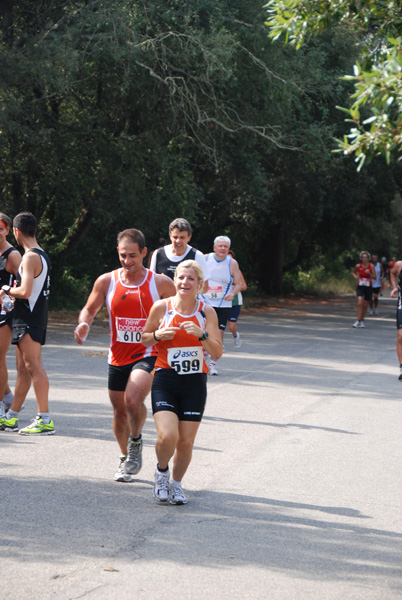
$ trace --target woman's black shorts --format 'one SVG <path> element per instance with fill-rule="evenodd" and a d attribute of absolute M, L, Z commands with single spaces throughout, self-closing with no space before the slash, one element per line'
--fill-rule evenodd
<path fill-rule="evenodd" d="M 151 395 L 152 399 L 152 406 L 153 414 L 160 411 L 170 411 L 175 413 L 180 421 L 201 421 L 205 407 L 207 392 L 207 374 L 203 373 L 198 373 L 187 375 L 180 375 L 171 369 L 160 369 L 155 372 Z"/>

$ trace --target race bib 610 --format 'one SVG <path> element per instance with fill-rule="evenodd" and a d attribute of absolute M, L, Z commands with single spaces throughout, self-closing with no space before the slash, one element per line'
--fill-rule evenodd
<path fill-rule="evenodd" d="M 140 319 L 129 318 L 123 317 L 116 317 L 116 323 L 117 341 L 124 343 L 139 343 L 141 340 L 141 335 L 146 322 L 146 318 Z"/>

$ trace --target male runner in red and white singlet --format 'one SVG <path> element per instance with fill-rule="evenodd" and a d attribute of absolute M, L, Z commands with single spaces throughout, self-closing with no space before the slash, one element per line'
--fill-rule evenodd
<path fill-rule="evenodd" d="M 153 371 L 157 353 L 155 347 L 145 348 L 141 343 L 141 334 L 151 308 L 155 301 L 173 295 L 175 291 L 174 283 L 167 277 L 153 273 L 142 265 L 147 252 L 144 235 L 138 229 L 127 229 L 118 234 L 117 247 L 121 268 L 101 275 L 95 282 L 86 304 L 80 313 L 77 327 L 74 333 L 76 342 L 82 345 L 86 338 L 90 327 L 101 306 L 105 303 L 109 314 L 110 346 L 109 352 L 108 389 L 114 412 L 113 430 L 121 451 L 119 467 L 115 475 L 115 480 L 125 482 L 133 480 L 131 475 L 138 473 L 142 465 L 142 443 L 141 434 L 147 413 L 144 401 L 151 388 Z"/>

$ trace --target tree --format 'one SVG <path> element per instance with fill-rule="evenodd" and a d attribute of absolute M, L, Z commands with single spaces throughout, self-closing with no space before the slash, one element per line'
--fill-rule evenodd
<path fill-rule="evenodd" d="M 166 236 L 169 222 L 179 215 L 188 218 L 196 230 L 192 241 L 202 250 L 210 250 L 214 236 L 222 232 L 231 236 L 244 271 L 266 293 L 280 292 L 282 271 L 312 253 L 310 242 L 328 213 L 328 194 L 336 205 L 335 189 L 341 189 L 342 175 L 349 173 L 341 156 L 333 158 L 330 153 L 332 138 L 340 133 L 344 116 L 333 107 L 344 102 L 350 84 L 335 77 L 353 66 L 356 56 L 356 36 L 342 30 L 310 40 L 297 52 L 290 46 L 283 47 L 267 39 L 264 12 L 257 0 L 121 0 L 37 0 L 9 0 L 0 10 L 0 198 L 2 209 L 12 215 L 21 210 L 32 210 L 40 220 L 40 239 L 50 253 L 54 267 L 52 304 L 66 308 L 79 303 L 98 273 L 116 267 L 116 233 L 127 226 L 142 229 L 152 250 L 161 234 Z M 359 189 L 353 190 L 355 203 L 362 207 L 366 191 L 365 176 L 361 177 Z"/>
<path fill-rule="evenodd" d="M 388 164 L 393 160 L 402 158 L 402 14 L 400 2 L 396 0 L 302 0 L 271 0 L 265 5 L 268 13 L 267 25 L 270 31 L 269 35 L 274 41 L 282 36 L 291 44 L 300 49 L 311 34 L 316 35 L 321 33 L 326 29 L 337 25 L 357 31 L 360 37 L 360 57 L 354 68 L 353 75 L 347 74 L 343 79 L 354 82 L 355 90 L 351 96 L 352 104 L 350 108 L 341 108 L 350 118 L 346 121 L 352 125 L 349 132 L 342 140 L 338 140 L 338 150 L 346 154 L 353 154 L 360 170 L 365 162 L 369 162 L 376 155 L 381 154 L 385 157 Z"/>

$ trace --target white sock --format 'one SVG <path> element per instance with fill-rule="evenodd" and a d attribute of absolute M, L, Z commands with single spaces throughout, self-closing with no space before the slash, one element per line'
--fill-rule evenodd
<path fill-rule="evenodd" d="M 175 480 L 172 478 L 171 477 L 170 482 L 171 487 L 180 488 L 181 488 L 181 482 L 179 482 Z"/>
<path fill-rule="evenodd" d="M 45 424 L 49 424 L 51 419 L 50 418 L 49 413 L 38 413 L 38 415 L 42 420 Z"/>
<path fill-rule="evenodd" d="M 5 401 L 10 404 L 12 403 L 14 396 L 13 392 L 11 390 L 10 392 L 4 395 L 3 401 Z"/>

